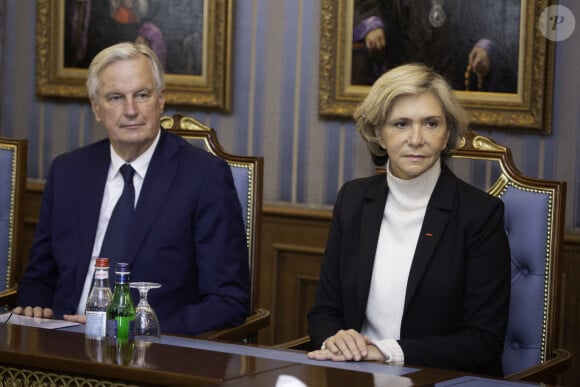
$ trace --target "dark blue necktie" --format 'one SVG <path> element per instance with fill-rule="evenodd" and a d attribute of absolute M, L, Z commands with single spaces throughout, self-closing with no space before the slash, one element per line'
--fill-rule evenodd
<path fill-rule="evenodd" d="M 111 271 L 114 279 L 114 269 L 117 262 L 126 262 L 126 259 L 124 250 L 126 238 L 129 231 L 131 218 L 134 211 L 135 193 L 133 182 L 133 178 L 135 171 L 130 164 L 125 164 L 119 169 L 124 179 L 124 185 L 122 193 L 113 210 L 105 235 L 101 249 L 100 257 L 109 258 Z"/>

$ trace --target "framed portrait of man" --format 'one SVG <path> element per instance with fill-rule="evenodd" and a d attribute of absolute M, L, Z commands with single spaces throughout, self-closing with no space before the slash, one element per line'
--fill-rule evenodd
<path fill-rule="evenodd" d="M 521 131 L 550 132 L 553 67 L 553 44 L 542 36 L 537 27 L 539 15 L 548 5 L 548 0 L 488 0 L 474 1 L 452 0 L 322 0 L 321 47 L 319 97 L 319 111 L 321 115 L 350 116 L 378 77 L 386 71 L 401 64 L 415 62 L 427 64 L 447 79 L 470 114 L 472 126 Z"/>
<path fill-rule="evenodd" d="M 85 82 L 87 69 L 93 57 L 103 48 L 122 41 L 130 41 L 148 45 L 156 52 L 165 70 L 166 90 L 165 95 L 167 104 L 190 105 L 229 110 L 230 104 L 233 0 L 37 0 L 37 93 L 42 96 L 61 97 L 86 97 Z"/>

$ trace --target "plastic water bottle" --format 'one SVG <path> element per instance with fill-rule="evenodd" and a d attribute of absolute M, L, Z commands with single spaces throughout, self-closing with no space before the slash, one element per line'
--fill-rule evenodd
<path fill-rule="evenodd" d="M 109 262 L 108 258 L 97 258 L 95 264 L 95 270 L 93 283 L 86 304 L 86 323 L 85 330 L 86 336 L 97 338 L 106 336 L 107 309 L 110 303 L 112 296 L 111 289 L 109 283 Z"/>
<path fill-rule="evenodd" d="M 129 278 L 130 272 L 128 263 L 118 263 L 115 270 L 115 285 L 112 299 L 107 309 L 107 336 L 119 340 L 132 340 L 136 313 L 134 304 L 131 295 L 129 285 Z"/>

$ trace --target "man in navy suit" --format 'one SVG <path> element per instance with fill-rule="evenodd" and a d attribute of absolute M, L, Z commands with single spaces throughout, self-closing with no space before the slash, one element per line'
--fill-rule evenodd
<path fill-rule="evenodd" d="M 161 283 L 162 287 L 149 292 L 149 302 L 158 314 L 163 333 L 194 334 L 241 324 L 248 314 L 249 286 L 248 254 L 241 208 L 229 167 L 225 161 L 191 145 L 181 138 L 160 128 L 160 119 L 164 105 L 163 70 L 156 55 L 147 46 L 130 43 L 121 43 L 102 50 L 93 60 L 89 68 L 87 86 L 94 117 L 106 128 L 108 138 L 56 158 L 50 168 L 45 187 L 39 221 L 31 251 L 30 263 L 19 285 L 17 306 L 12 312 L 32 316 L 50 318 L 54 317 L 83 322 L 86 298 L 91 284 L 94 261 L 99 255 L 111 213 L 123 189 L 123 180 L 119 168 L 128 162 L 134 169 L 135 205 L 122 260 L 131 264 L 131 281 L 149 281 Z"/>

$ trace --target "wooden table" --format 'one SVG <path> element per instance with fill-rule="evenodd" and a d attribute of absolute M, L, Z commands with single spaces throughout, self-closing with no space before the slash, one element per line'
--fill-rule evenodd
<path fill-rule="evenodd" d="M 133 343 L 123 346 L 111 345 L 104 341 L 87 340 L 79 329 L 59 330 L 44 329 L 7 324 L 0 324 L 0 385 L 32 385 L 35 381 L 38 385 L 119 386 L 131 385 L 148 386 L 274 386 L 280 375 L 289 375 L 297 378 L 309 386 L 323 387 L 328 386 L 395 386 L 428 385 L 448 381 L 440 386 L 453 385 L 460 377 L 467 377 L 479 382 L 483 380 L 462 373 L 446 370 L 391 366 L 374 362 L 344 363 L 318 362 L 307 359 L 303 352 L 275 349 L 269 347 L 241 345 L 223 342 L 168 336 L 163 336 L 159 343 Z M 498 386 L 518 386 L 522 384 L 498 380 Z M 476 385 L 464 381 L 463 387 L 468 387 Z M 486 379 L 486 383 L 494 382 Z"/>

